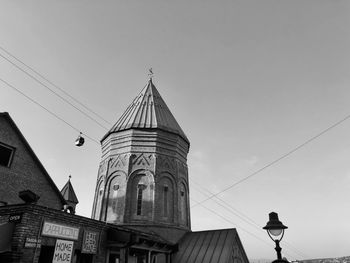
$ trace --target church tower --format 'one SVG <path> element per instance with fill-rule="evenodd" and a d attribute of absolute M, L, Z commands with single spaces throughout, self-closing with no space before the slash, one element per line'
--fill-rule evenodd
<path fill-rule="evenodd" d="M 189 141 L 162 98 L 150 78 L 148 83 L 105 136 L 101 139 L 102 151 L 102 156 L 98 174 L 92 214 L 92 218 L 114 224 L 124 225 L 145 231 L 155 232 L 167 239 L 171 236 L 175 241 L 185 232 L 190 231 L 189 187 L 188 180 L 187 155 L 189 150 Z"/>

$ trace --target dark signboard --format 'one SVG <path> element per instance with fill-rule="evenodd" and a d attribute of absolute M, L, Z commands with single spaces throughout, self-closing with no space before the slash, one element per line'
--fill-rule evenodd
<path fill-rule="evenodd" d="M 21 222 L 22 216 L 22 214 L 13 214 L 9 216 L 9 222 L 17 223 Z"/>
<path fill-rule="evenodd" d="M 87 254 L 96 254 L 98 246 L 99 234 L 98 232 L 90 231 L 86 230 L 85 232 L 84 230 L 84 235 L 82 244 L 82 248 L 81 252 Z"/>

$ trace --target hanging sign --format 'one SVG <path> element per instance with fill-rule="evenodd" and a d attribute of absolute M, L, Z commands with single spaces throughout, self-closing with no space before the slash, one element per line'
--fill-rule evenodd
<path fill-rule="evenodd" d="M 42 235 L 45 236 L 49 236 L 74 240 L 78 240 L 79 234 L 79 228 L 49 222 L 45 221 L 43 225 L 42 231 Z"/>
<path fill-rule="evenodd" d="M 56 242 L 55 249 L 53 257 L 52 263 L 70 263 L 71 261 L 73 249 L 73 245 L 74 241 L 61 240 L 57 239 Z"/>
<path fill-rule="evenodd" d="M 98 232 L 90 231 L 84 231 L 84 234 L 82 246 L 82 253 L 91 254 L 96 254 L 97 251 L 99 234 Z"/>

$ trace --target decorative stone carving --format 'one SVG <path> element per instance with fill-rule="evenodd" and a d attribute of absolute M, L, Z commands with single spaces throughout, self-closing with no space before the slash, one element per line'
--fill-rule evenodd
<path fill-rule="evenodd" d="M 142 153 L 140 154 L 132 154 L 131 157 L 131 161 L 132 165 L 143 166 L 143 167 L 148 166 L 148 167 L 152 165 L 154 155 L 152 154 L 146 153 Z"/>
<path fill-rule="evenodd" d="M 176 167 L 175 163 L 175 159 L 167 157 L 168 156 L 158 155 L 157 158 L 159 167 L 158 165 L 158 168 L 162 171 L 171 171 L 171 172 L 175 171 Z"/>
<path fill-rule="evenodd" d="M 114 157 L 111 157 L 109 161 L 109 168 L 112 169 L 121 169 L 125 167 L 127 163 L 127 155 L 125 154 L 123 155 L 118 155 Z"/>
<path fill-rule="evenodd" d="M 180 177 L 186 180 L 187 182 L 188 178 L 188 170 L 187 165 L 181 162 L 178 162 L 178 167 L 177 165 L 178 171 L 179 177 Z"/>

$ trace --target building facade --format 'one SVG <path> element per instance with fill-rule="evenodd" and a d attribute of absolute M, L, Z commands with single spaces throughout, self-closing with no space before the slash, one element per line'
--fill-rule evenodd
<path fill-rule="evenodd" d="M 137 231 L 113 225 L 68 213 L 47 207 L 44 207 L 33 204 L 19 204 L 0 207 L 0 231 L 1 235 L 0 248 L 0 262 L 9 263 L 42 263 L 61 262 L 84 263 L 119 263 L 126 262 L 130 263 L 147 262 L 170 262 L 170 258 L 173 252 L 177 250 L 177 246 L 170 245 L 154 235 L 150 235 Z M 7 241 L 7 248 L 5 245 L 1 246 L 1 241 Z"/>
<path fill-rule="evenodd" d="M 195 232 L 191 232 L 187 159 L 190 144 L 188 139 L 150 79 L 147 84 L 101 141 L 102 155 L 97 178 L 91 219 L 75 215 L 75 210 L 78 199 L 69 180 L 60 192 L 49 176 L 15 124 L 7 113 L 0 113 L 0 176 L 4 183 L 0 185 L 0 262 L 27 263 L 67 262 L 78 263 L 242 263 L 248 263 L 248 259 L 235 228 Z"/>
<path fill-rule="evenodd" d="M 35 202 L 39 205 L 51 207 L 57 209 L 61 209 L 65 203 L 65 201 L 57 187 L 35 154 L 19 129 L 8 113 L 0 113 L 0 182 L 0 205 L 18 204 L 24 201 L 19 196 L 18 192 L 29 190 L 41 197 Z"/>

